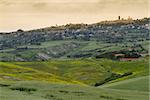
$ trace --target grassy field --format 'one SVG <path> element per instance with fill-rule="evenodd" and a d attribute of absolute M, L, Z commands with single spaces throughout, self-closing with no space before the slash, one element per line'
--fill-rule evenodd
<path fill-rule="evenodd" d="M 99 87 L 111 88 L 113 89 L 126 90 L 131 90 L 138 91 L 149 92 L 149 81 L 150 77 L 148 76 L 144 76 L 142 77 L 135 78 L 124 80 L 122 81 L 109 84 L 107 84 Z"/>
<path fill-rule="evenodd" d="M 105 59 L 84 59 L 64 60 L 53 60 L 41 62 L 0 62 L 0 72 L 1 78 L 9 80 L 14 79 L 12 78 L 6 78 L 3 76 L 7 76 L 16 78 L 19 80 L 33 80 L 31 79 L 45 80 L 44 77 L 48 75 L 57 79 L 57 78 L 63 80 L 67 81 L 71 79 L 71 80 L 79 82 L 85 84 L 89 85 L 93 85 L 97 82 L 99 82 L 103 81 L 107 78 L 111 76 L 112 73 L 118 74 L 122 74 L 121 75 L 125 73 L 132 72 L 132 75 L 131 75 L 124 77 L 111 81 L 112 82 L 118 81 L 130 78 L 145 76 L 149 74 L 149 70 L 148 69 L 149 67 L 148 58 L 142 58 L 142 59 L 135 61 L 129 61 L 131 62 L 125 61 L 116 61 Z M 47 78 L 46 80 L 50 80 L 54 78 Z"/>
<path fill-rule="evenodd" d="M 24 31 L 20 29 L 16 32 L 6 33 L 1 33 L 0 40 L 0 100 L 149 100 L 150 93 L 150 89 L 149 56 L 148 52 L 149 48 L 148 26 L 147 26 L 149 18 L 145 18 L 133 21 L 135 20 L 106 21 L 89 25 L 85 24 L 67 24 L 67 25 L 38 29 L 39 30 Z M 122 61 L 124 60 L 121 58 L 134 59 L 130 61 Z"/>
<path fill-rule="evenodd" d="M 125 90 L 119 89 L 120 90 L 105 88 L 97 88 L 85 86 L 73 85 L 54 84 L 45 83 L 41 82 L 29 81 L 21 81 L 19 82 L 13 83 L 9 83 L 11 84 L 10 86 L 7 82 L 7 85 L 3 82 L 4 83 L 1 83 L 1 91 L 0 96 L 1 100 L 40 100 L 148 100 L 148 92 L 134 91 Z M 2 85 L 3 84 L 3 87 Z M 5 87 L 4 85 L 5 84 Z"/>
<path fill-rule="evenodd" d="M 0 62 L 0 99 L 3 100 L 60 100 L 148 100 L 149 91 L 148 89 L 149 62 L 149 58 L 143 58 L 136 61 L 116 61 L 105 59 L 85 59 L 63 60 L 52 60 L 40 62 Z M 102 82 L 106 79 L 111 77 L 112 73 L 121 75 L 128 72 L 132 72 L 133 74 L 110 81 L 99 87 L 94 87 L 94 84 L 98 82 Z"/>

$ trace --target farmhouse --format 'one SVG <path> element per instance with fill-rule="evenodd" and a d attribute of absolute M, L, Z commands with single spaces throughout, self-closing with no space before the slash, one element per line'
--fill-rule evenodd
<path fill-rule="evenodd" d="M 124 58 L 125 56 L 125 54 L 119 53 L 115 54 L 112 55 L 117 59 Z"/>
<path fill-rule="evenodd" d="M 120 58 L 120 61 L 128 61 L 139 60 L 139 58 Z"/>

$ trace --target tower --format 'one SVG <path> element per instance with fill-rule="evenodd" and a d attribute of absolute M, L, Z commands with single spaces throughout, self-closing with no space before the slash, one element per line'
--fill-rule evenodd
<path fill-rule="evenodd" d="M 122 17 L 118 16 L 118 20 L 122 19 L 120 18 Z"/>

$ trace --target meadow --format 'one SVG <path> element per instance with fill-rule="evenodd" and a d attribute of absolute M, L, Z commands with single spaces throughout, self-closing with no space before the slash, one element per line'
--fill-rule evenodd
<path fill-rule="evenodd" d="M 107 59 L 95 59 L 91 58 L 83 59 L 71 59 L 67 60 L 67 59 L 52 60 L 40 62 L 32 61 L 34 62 L 0 62 L 0 98 L 3 100 L 61 100 L 149 100 L 149 90 L 148 86 L 149 80 L 149 61 L 148 57 L 133 61 L 115 61 Z M 96 83 L 102 83 L 106 83 L 99 86 L 94 87 Z M 129 72 L 133 74 L 124 75 Z M 123 77 L 117 77 L 115 76 L 122 76 Z M 105 81 L 109 79 L 112 80 Z"/>

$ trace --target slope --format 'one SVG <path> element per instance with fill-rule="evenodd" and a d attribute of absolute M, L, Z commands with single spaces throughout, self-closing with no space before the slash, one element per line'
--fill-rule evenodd
<path fill-rule="evenodd" d="M 0 62 L 0 80 L 3 81 L 16 81 L 31 80 L 41 81 L 45 81 L 53 83 L 58 83 L 73 84 L 80 84 L 80 82 L 75 81 L 68 79 L 68 81 L 66 77 L 66 79 L 62 77 L 49 73 L 34 69 L 30 68 L 23 67 L 18 65 L 13 64 L 10 62 Z"/>
<path fill-rule="evenodd" d="M 149 76 L 144 76 L 142 77 L 134 78 L 125 80 L 118 82 L 113 83 L 104 85 L 99 87 L 101 88 L 105 88 L 103 87 L 108 88 L 109 88 L 121 90 L 127 90 L 134 91 L 132 90 L 137 91 L 149 92 L 149 80 L 150 82 L 149 78 L 150 78 Z"/>
<path fill-rule="evenodd" d="M 136 61 L 116 61 L 105 59 L 83 59 L 65 60 L 52 60 L 41 62 L 10 62 L 14 64 L 14 65 L 21 66 L 24 68 L 29 68 L 47 73 L 49 73 L 63 78 L 68 80 L 69 79 L 75 80 L 82 83 L 90 85 L 94 85 L 97 83 L 110 83 L 127 79 L 139 77 L 149 75 L 149 67 L 148 58 L 143 58 Z M 107 82 L 106 79 L 110 78 L 111 80 Z M 122 76 L 124 77 L 119 77 Z"/>
<path fill-rule="evenodd" d="M 21 82 L 9 83 L 1 83 L 0 81 L 1 85 L 0 87 L 1 89 L 0 98 L 3 100 L 148 100 L 148 94 L 147 92 L 125 91 L 110 89 L 104 89 L 84 86 L 74 85 L 73 85 L 53 84 L 41 82 L 33 81 L 19 81 Z"/>

